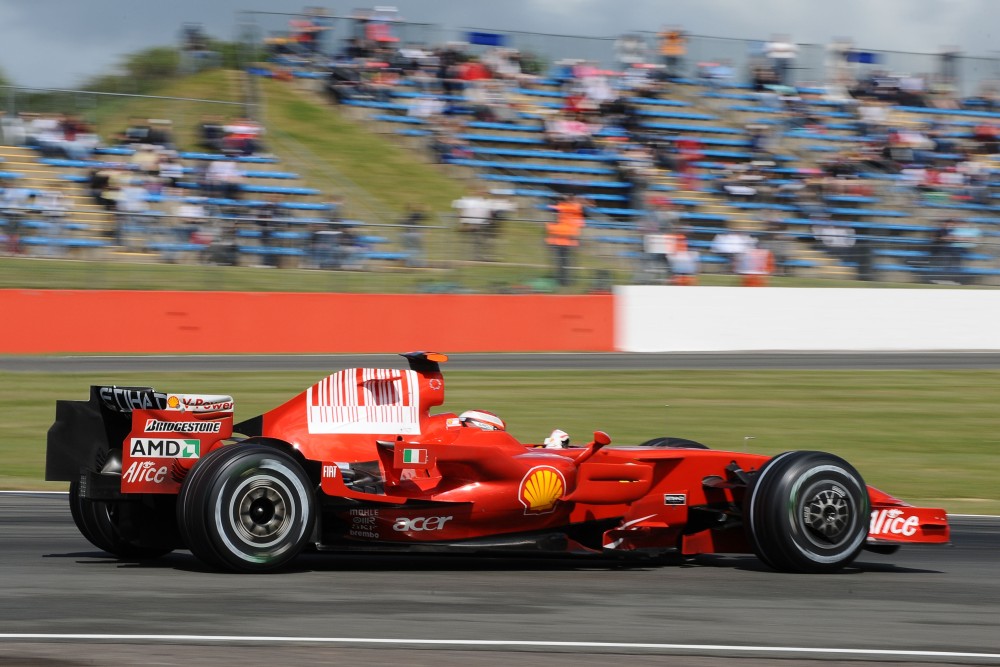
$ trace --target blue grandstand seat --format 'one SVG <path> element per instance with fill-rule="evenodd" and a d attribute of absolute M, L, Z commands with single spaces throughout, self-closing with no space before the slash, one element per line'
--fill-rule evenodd
<path fill-rule="evenodd" d="M 501 169 L 515 171 L 543 171 L 565 173 L 573 173 L 595 175 L 612 175 L 616 172 L 612 169 L 597 167 L 587 167 L 572 165 L 559 165 L 527 163 L 468 159 L 451 159 L 448 163 L 465 166 L 482 168 Z"/>
<path fill-rule="evenodd" d="M 630 187 L 628 183 L 613 181 L 580 181 L 569 179 L 563 179 L 540 177 L 519 176 L 507 174 L 479 174 L 479 178 L 486 180 L 539 185 L 554 187 L 576 188 L 577 190 L 598 189 L 608 188 L 613 189 L 626 189 Z"/>
<path fill-rule="evenodd" d="M 476 129 L 487 129 L 511 131 L 534 132 L 539 132 L 543 131 L 543 127 L 539 125 L 535 124 L 530 125 L 526 124 L 499 122 L 483 121 L 472 121 L 466 124 L 466 127 Z"/>
<path fill-rule="evenodd" d="M 673 132 L 699 132 L 719 134 L 724 134 L 741 135 L 745 134 L 745 130 L 741 129 L 710 125 L 702 126 L 677 123 L 669 123 L 650 121 L 641 123 L 642 127 Z"/>
<path fill-rule="evenodd" d="M 538 137 L 521 137 L 502 135 L 489 135 L 465 133 L 460 133 L 455 136 L 460 140 L 474 142 L 487 142 L 507 143 L 527 145 L 546 145 L 545 139 Z"/>
<path fill-rule="evenodd" d="M 364 251 L 359 254 L 361 258 L 373 261 L 407 261 L 413 256 L 409 253 L 401 251 Z"/>
<path fill-rule="evenodd" d="M 25 245 L 32 246 L 41 246 L 60 247 L 69 249 L 98 248 L 106 248 L 111 247 L 111 243 L 105 240 L 89 238 L 61 237 L 30 236 L 21 238 L 20 242 Z"/>
<path fill-rule="evenodd" d="M 387 102 L 381 102 L 373 100 L 351 99 L 344 99 L 341 103 L 347 106 L 352 106 L 368 108 L 402 111 L 409 111 L 409 105 Z"/>
<path fill-rule="evenodd" d="M 681 100 L 671 99 L 665 99 L 642 97 L 634 97 L 629 98 L 632 103 L 644 105 L 659 106 L 682 107 L 688 107 L 692 105 L 689 102 Z"/>
<path fill-rule="evenodd" d="M 146 244 L 148 249 L 157 252 L 199 252 L 204 251 L 206 247 L 204 245 L 190 242 L 154 242 Z"/>
<path fill-rule="evenodd" d="M 279 160 L 273 156 L 261 155 L 239 156 L 233 157 L 218 153 L 196 152 L 180 152 L 179 157 L 183 159 L 208 161 L 230 159 L 240 163 L 275 163 Z"/>
<path fill-rule="evenodd" d="M 669 118 L 685 120 L 718 121 L 717 117 L 713 115 L 693 112 L 667 111 L 644 109 L 639 109 L 635 112 L 640 116 L 661 118 Z"/>
<path fill-rule="evenodd" d="M 428 122 L 425 119 L 411 116 L 386 114 L 376 114 L 370 117 L 378 121 L 402 123 L 413 124 L 425 124 Z"/>
<path fill-rule="evenodd" d="M 314 188 L 302 187 L 288 187 L 250 184 L 240 184 L 239 189 L 244 192 L 268 194 L 294 195 L 303 196 L 320 194 L 320 190 Z"/>
<path fill-rule="evenodd" d="M 245 254 L 262 255 L 289 256 L 301 257 L 306 254 L 304 250 L 300 248 L 291 247 L 269 246 L 248 246 L 238 246 L 238 251 Z"/>
<path fill-rule="evenodd" d="M 484 155 L 493 155 L 511 157 L 519 157 L 560 160 L 574 160 L 600 162 L 615 161 L 620 159 L 620 155 L 608 153 L 591 153 L 545 150 L 515 149 L 501 148 L 475 147 L 471 149 L 474 153 Z"/>
<path fill-rule="evenodd" d="M 975 117 L 1000 119 L 1000 113 L 977 110 L 957 109 L 942 109 L 927 107 L 897 106 L 896 110 L 918 114 L 939 115 L 949 115 Z"/>

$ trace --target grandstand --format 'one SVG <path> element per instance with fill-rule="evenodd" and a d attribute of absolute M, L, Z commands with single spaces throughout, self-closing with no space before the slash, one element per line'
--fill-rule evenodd
<path fill-rule="evenodd" d="M 949 281 L 983 285 L 1000 285 L 1000 197 L 996 140 L 984 135 L 1000 122 L 1000 114 L 972 99 L 937 107 L 831 96 L 823 86 L 759 88 L 750 84 L 664 75 L 650 65 L 638 85 L 623 74 L 557 64 L 540 76 L 492 77 L 493 86 L 436 74 L 415 60 L 402 63 L 395 46 L 371 56 L 340 57 L 332 66 L 326 60 L 285 53 L 247 68 L 247 86 L 262 76 L 284 81 L 288 94 L 328 100 L 330 114 L 347 114 L 423 156 L 436 156 L 449 174 L 518 202 L 519 216 L 536 239 L 552 203 L 569 191 L 588 199 L 584 262 L 624 280 L 659 280 L 643 273 L 649 236 L 664 231 L 650 226 L 658 209 L 668 208 L 671 230 L 684 234 L 688 248 L 698 251 L 703 273 L 732 271 L 733 259 L 720 250 L 718 238 L 737 232 L 774 251 L 778 274 L 789 276 L 914 282 Z M 89 189 L 95 172 L 117 172 L 134 159 L 135 145 L 102 145 L 84 159 L 47 156 L 23 145 L 2 148 L 4 185 L 23 196 L 59 190 L 72 214 L 58 221 L 24 205 L 16 214 L 21 249 L 30 254 L 157 261 L 218 261 L 208 247 L 225 244 L 230 260 L 238 264 L 319 268 L 413 267 L 414 255 L 401 229 L 372 227 L 372 220 L 344 220 L 330 193 L 305 181 L 271 153 L 250 153 L 234 159 L 241 174 L 237 187 L 222 195 L 204 179 L 211 163 L 230 160 L 222 152 L 179 151 L 182 174 L 172 188 L 149 187 L 133 210 L 116 212 L 97 205 Z M 885 116 L 877 126 L 865 121 L 863 106 L 879 106 Z M 587 89 L 599 80 L 612 94 L 595 102 Z"/>
<path fill-rule="evenodd" d="M 781 261 L 784 274 L 819 277 L 860 277 L 859 261 L 835 256 L 816 241 L 816 218 L 808 215 L 793 186 L 818 180 L 824 159 L 839 158 L 860 147 L 867 148 L 877 138 L 858 133 L 854 114 L 839 110 L 817 88 L 797 91 L 812 123 L 806 128 L 781 128 L 773 116 L 788 114 L 775 95 L 748 92 L 740 85 L 725 90 L 696 80 L 671 80 L 663 97 L 630 97 L 627 102 L 635 106 L 642 140 L 674 146 L 688 140 L 700 145 L 695 187 L 683 188 L 675 170 L 657 168 L 649 193 L 664 193 L 681 212 L 692 247 L 701 248 L 705 271 L 726 263 L 710 250 L 714 236 L 738 228 L 763 238 L 774 231 L 774 222 L 785 227 L 796 241 Z M 634 258 L 641 243 L 639 219 L 649 212 L 629 204 L 630 183 L 622 180 L 615 166 L 625 159 L 620 145 L 625 130 L 609 122 L 595 136 L 595 146 L 583 150 L 555 151 L 546 139 L 543 120 L 554 99 L 566 97 L 567 82 L 539 78 L 531 89 L 517 88 L 511 98 L 519 116 L 514 122 L 467 121 L 457 138 L 467 143 L 470 157 L 447 160 L 471 170 L 498 193 L 526 198 L 542 210 L 559 193 L 571 188 L 593 201 L 588 228 L 592 242 L 619 247 L 608 252 Z M 962 252 L 960 270 L 967 282 L 998 285 L 1000 272 L 995 241 L 996 202 L 971 203 L 964 187 L 927 188 L 921 197 L 903 202 L 897 194 L 901 173 L 869 166 L 844 180 L 828 183 L 818 203 L 825 219 L 853 230 L 856 238 L 868 247 L 869 277 L 897 281 L 914 281 L 936 272 L 932 259 L 935 234 L 945 216 L 977 227 L 983 240 L 976 249 Z M 904 128 L 921 126 L 931 116 L 956 150 L 932 152 L 924 158 L 941 171 L 954 171 L 974 150 L 969 118 L 1000 120 L 1000 114 L 977 110 L 894 107 L 891 121 Z M 432 121 L 410 115 L 412 107 L 404 102 L 413 95 L 403 84 L 389 103 L 347 99 L 343 105 L 389 132 L 419 145 L 432 135 Z M 735 177 L 758 176 L 769 193 L 733 197 L 721 184 Z M 752 128 L 766 127 L 780 148 L 763 156 L 753 148 Z M 988 179 L 983 185 L 992 201 L 997 183 Z M 996 174 L 995 155 L 988 155 L 989 174 Z M 470 115 L 472 110 L 458 106 L 454 113 Z"/>

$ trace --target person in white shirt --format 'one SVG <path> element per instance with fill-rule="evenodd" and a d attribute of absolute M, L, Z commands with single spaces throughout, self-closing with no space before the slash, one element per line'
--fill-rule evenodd
<path fill-rule="evenodd" d="M 798 53 L 798 46 L 786 35 L 777 36 L 765 45 L 764 50 L 765 54 L 770 60 L 779 84 L 784 85 L 791 85 L 790 70 Z"/>

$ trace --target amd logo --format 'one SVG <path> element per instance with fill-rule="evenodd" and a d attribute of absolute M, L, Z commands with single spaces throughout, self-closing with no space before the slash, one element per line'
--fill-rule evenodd
<path fill-rule="evenodd" d="M 200 439 L 186 439 L 182 440 L 166 439 L 132 438 L 129 453 L 132 458 L 172 458 L 195 459 L 200 457 Z"/>

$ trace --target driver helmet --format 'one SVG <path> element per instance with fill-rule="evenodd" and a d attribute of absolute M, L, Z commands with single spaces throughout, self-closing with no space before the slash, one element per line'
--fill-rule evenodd
<path fill-rule="evenodd" d="M 565 432 L 559 429 L 554 429 L 549 437 L 545 438 L 544 443 L 545 448 L 549 448 L 553 449 L 560 448 L 565 448 L 569 446 L 570 440 L 570 436 Z"/>
<path fill-rule="evenodd" d="M 488 431 L 506 431 L 506 425 L 504 421 L 496 415 L 490 412 L 482 410 L 468 410 L 459 415 L 460 422 L 465 426 L 476 427 Z"/>

